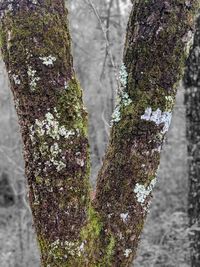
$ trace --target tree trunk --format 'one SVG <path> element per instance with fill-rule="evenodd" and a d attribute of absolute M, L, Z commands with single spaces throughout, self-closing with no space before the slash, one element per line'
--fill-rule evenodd
<path fill-rule="evenodd" d="M 59 0 L 47 1 L 32 1 L 20 0 L 7 4 L 8 1 L 3 1 L 1 8 L 1 39 L 3 56 L 8 72 L 23 139 L 26 175 L 29 187 L 29 196 L 34 222 L 41 251 L 42 266 L 76 266 L 76 255 L 80 255 L 83 244 L 80 235 L 81 230 L 86 223 L 87 209 L 89 202 L 89 159 L 87 133 L 87 115 L 82 102 L 82 92 L 74 72 L 71 51 L 71 42 L 68 30 L 67 11 L 64 7 L 64 1 Z"/>
<path fill-rule="evenodd" d="M 92 203 L 89 196 L 89 160 L 87 130 L 87 116 L 82 101 L 82 92 L 74 73 L 66 10 L 63 0 L 24 0 L 8 2 L 4 0 L 0 2 L 1 20 L 1 43 L 3 56 L 8 72 L 22 133 L 26 172 L 29 188 L 30 202 L 41 253 L 42 266 L 47 267 L 86 266 L 117 267 L 130 266 L 135 254 L 150 200 L 151 192 L 156 181 L 155 177 L 159 162 L 161 146 L 170 123 L 172 110 L 176 93 L 176 85 L 181 76 L 186 55 L 186 44 L 192 31 L 193 19 L 198 0 L 185 1 L 159 0 L 140 0 L 134 5 L 128 25 L 123 65 L 120 72 L 119 101 L 113 114 L 111 136 L 104 162 L 99 174 L 96 197 Z"/>
<path fill-rule="evenodd" d="M 160 160 L 160 153 L 164 138 L 169 128 L 178 82 L 182 74 L 185 60 L 187 53 L 186 44 L 192 35 L 192 19 L 198 1 L 186 1 L 141 0 L 136 2 L 129 19 L 124 55 L 124 64 L 121 69 L 120 73 L 121 89 L 119 93 L 119 101 L 113 115 L 113 125 L 109 144 L 102 168 L 99 173 L 95 203 L 96 209 L 101 215 L 105 229 L 101 235 L 103 248 L 113 238 L 114 242 L 113 255 L 111 266 L 129 266 L 135 256 L 140 236 L 147 213 L 152 191 L 156 181 L 156 174 Z"/>
<path fill-rule="evenodd" d="M 188 206 L 189 224 L 193 229 L 190 236 L 191 246 L 191 266 L 194 267 L 200 266 L 200 232 L 198 228 L 200 227 L 200 151 L 200 86 L 200 16 L 197 21 L 197 29 L 195 35 L 194 44 L 191 50 L 190 55 L 188 60 L 184 78 L 185 89 L 186 121 L 186 135 L 188 143 L 187 145 L 188 153 L 188 169 L 189 187 Z"/>

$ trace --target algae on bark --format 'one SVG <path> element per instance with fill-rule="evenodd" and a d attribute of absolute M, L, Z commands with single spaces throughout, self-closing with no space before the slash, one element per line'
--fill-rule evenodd
<path fill-rule="evenodd" d="M 128 24 L 124 55 L 124 63 L 120 71 L 121 90 L 119 90 L 119 99 L 112 120 L 111 136 L 104 162 L 99 174 L 95 200 L 91 201 L 89 178 L 90 165 L 87 129 L 87 114 L 83 105 L 81 89 L 75 75 L 71 53 L 71 45 L 67 17 L 67 10 L 64 6 L 64 0 L 43 0 L 37 1 L 17 0 L 11 2 L 0 0 L 1 28 L 0 34 L 2 54 L 7 68 L 23 138 L 26 175 L 28 180 L 30 201 L 37 235 L 41 251 L 42 266 L 47 267 L 88 266 L 86 267 L 130 266 L 135 255 L 155 181 L 156 172 L 159 164 L 161 148 L 170 123 L 172 110 L 176 93 L 176 85 L 181 76 L 186 55 L 186 48 L 188 37 L 193 30 L 193 20 L 198 1 L 168 0 L 139 0 L 135 2 Z"/>

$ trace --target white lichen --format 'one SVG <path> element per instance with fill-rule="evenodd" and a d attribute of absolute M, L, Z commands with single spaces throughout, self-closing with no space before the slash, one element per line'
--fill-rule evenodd
<path fill-rule="evenodd" d="M 111 123 L 115 123 L 114 122 L 116 123 L 120 121 L 121 120 L 120 105 L 117 105 L 112 115 L 112 118 Z"/>
<path fill-rule="evenodd" d="M 141 119 L 147 121 L 151 121 L 155 123 L 157 125 L 163 124 L 163 127 L 161 133 L 164 134 L 169 130 L 169 127 L 171 123 L 172 113 L 167 111 L 162 112 L 159 108 L 157 110 L 153 111 L 151 107 L 147 107 L 149 108 L 146 108 L 145 112 L 141 117 Z"/>
<path fill-rule="evenodd" d="M 21 83 L 19 76 L 15 74 L 13 74 L 12 77 L 14 81 L 15 85 L 20 85 Z"/>
<path fill-rule="evenodd" d="M 76 158 L 76 162 L 79 166 L 83 167 L 85 164 L 85 163 L 84 159 L 78 158 Z"/>
<path fill-rule="evenodd" d="M 189 55 L 190 49 L 191 49 L 194 42 L 194 31 L 191 30 L 189 31 L 182 37 L 182 41 L 186 44 L 185 50 L 187 55 Z"/>
<path fill-rule="evenodd" d="M 59 150 L 59 146 L 57 142 L 56 142 L 51 146 L 50 147 L 50 151 L 52 156 L 56 156 L 63 151 L 60 149 Z"/>
<path fill-rule="evenodd" d="M 68 130 L 65 126 L 59 124 L 58 118 L 59 120 L 59 115 L 56 109 L 54 109 L 54 114 L 47 112 L 45 116 L 45 119 L 41 120 L 36 119 L 35 123 L 36 127 L 36 131 L 39 136 L 47 135 L 55 140 L 60 140 L 61 137 L 63 137 L 66 139 L 67 139 L 71 136 L 76 134 L 76 132 L 72 130 Z"/>
<path fill-rule="evenodd" d="M 27 73 L 30 80 L 30 87 L 31 91 L 35 91 L 37 84 L 37 83 L 40 79 L 41 78 L 36 76 L 37 71 L 35 70 L 30 66 L 28 66 L 28 70 Z"/>
<path fill-rule="evenodd" d="M 69 86 L 68 84 L 65 80 L 64 85 L 65 90 L 66 90 L 70 87 Z"/>
<path fill-rule="evenodd" d="M 119 74 L 119 80 L 122 86 L 122 87 L 126 87 L 128 80 L 128 75 L 125 64 L 123 63 L 120 69 Z"/>
<path fill-rule="evenodd" d="M 64 256 L 65 260 L 67 257 L 66 255 L 61 255 L 58 253 L 56 253 L 59 248 L 60 248 L 66 251 L 66 254 L 70 255 L 72 257 L 76 257 L 76 256 L 80 257 L 84 250 L 84 242 L 83 242 L 80 244 L 79 242 L 65 241 L 60 241 L 59 239 L 57 240 L 51 244 L 50 249 L 50 255 L 52 255 L 55 259 L 59 259 L 62 260 Z"/>
<path fill-rule="evenodd" d="M 124 223 L 125 222 L 126 222 L 128 217 L 128 213 L 121 213 L 120 216 Z"/>
<path fill-rule="evenodd" d="M 137 201 L 141 204 L 143 205 L 146 199 L 152 191 L 156 183 L 157 178 L 154 178 L 151 182 L 147 188 L 145 185 L 137 183 L 135 186 L 134 190 L 133 190 L 136 195 Z"/>
<path fill-rule="evenodd" d="M 59 172 L 60 171 L 66 167 L 65 158 L 62 154 L 62 150 L 60 147 L 60 143 L 61 139 L 68 139 L 72 136 L 80 134 L 78 129 L 74 130 L 70 130 L 65 127 L 67 126 L 61 125 L 60 126 L 59 120 L 60 116 L 58 113 L 56 108 L 55 108 L 53 113 L 52 114 L 49 110 L 46 114 L 43 120 L 36 119 L 35 124 L 30 127 L 30 136 L 33 146 L 36 142 L 36 140 L 43 138 L 50 138 L 54 141 L 50 147 L 47 143 L 48 142 L 43 141 L 41 145 L 39 147 L 39 153 L 47 158 L 46 165 L 46 167 L 51 166 L 55 166 L 57 171 Z M 35 151 L 34 158 L 36 161 L 39 157 L 39 154 Z M 81 160 L 80 164 L 83 165 L 83 163 Z"/>
<path fill-rule="evenodd" d="M 53 65 L 56 60 L 56 58 L 51 55 L 50 55 L 46 57 L 39 57 L 42 61 L 44 65 L 49 66 L 53 66 Z"/>
<path fill-rule="evenodd" d="M 128 93 L 124 92 L 126 93 L 122 93 L 121 100 L 123 105 L 126 106 L 130 105 L 132 102 L 132 101 L 129 96 Z"/>
<path fill-rule="evenodd" d="M 7 8 L 8 8 L 9 11 L 13 11 L 13 7 L 12 3 L 10 3 Z"/>
<path fill-rule="evenodd" d="M 124 254 L 127 259 L 132 252 L 132 250 L 130 249 L 126 249 L 124 253 Z"/>
<path fill-rule="evenodd" d="M 16 99 L 14 100 L 16 109 L 18 109 L 20 104 L 19 99 Z"/>
<path fill-rule="evenodd" d="M 84 251 L 84 247 L 85 245 L 83 241 L 79 247 L 79 249 L 81 252 Z"/>
<path fill-rule="evenodd" d="M 118 123 L 121 119 L 121 108 L 129 105 L 133 102 L 132 101 L 129 96 L 127 92 L 124 91 L 126 86 L 127 86 L 128 80 L 128 75 L 125 64 L 123 63 L 120 69 L 119 74 L 119 80 L 121 85 L 121 89 L 117 96 L 116 106 L 112 115 L 111 124 L 111 125 L 114 123 Z"/>
<path fill-rule="evenodd" d="M 112 115 L 111 124 L 119 122 L 121 119 L 121 113 L 120 111 L 123 106 L 125 107 L 131 104 L 132 102 L 132 101 L 129 96 L 127 92 L 122 91 L 120 94 L 119 96 L 118 94 L 117 103 L 115 109 Z"/>
<path fill-rule="evenodd" d="M 143 207 L 144 213 L 145 216 L 145 213 L 149 213 L 150 212 L 150 208 L 149 210 L 151 203 L 151 202 L 150 200 L 144 208 Z"/>

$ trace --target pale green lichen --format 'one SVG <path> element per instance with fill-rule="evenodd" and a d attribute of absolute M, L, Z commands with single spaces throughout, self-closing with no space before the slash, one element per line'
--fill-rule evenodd
<path fill-rule="evenodd" d="M 128 75 L 125 64 L 123 63 L 120 69 L 119 74 L 119 80 L 121 85 L 121 89 L 118 93 L 116 106 L 112 115 L 112 117 L 111 124 L 119 122 L 121 119 L 121 107 L 125 107 L 131 104 L 132 102 L 132 101 L 129 96 L 128 93 L 124 91 L 125 88 L 127 84 L 128 80 Z"/>
<path fill-rule="evenodd" d="M 127 83 L 128 75 L 125 64 L 123 63 L 120 69 L 119 74 L 119 80 L 122 86 L 122 87 L 126 87 Z"/>
<path fill-rule="evenodd" d="M 120 121 L 121 119 L 121 109 L 124 107 L 126 107 L 130 105 L 131 103 L 132 105 L 132 101 L 129 96 L 127 92 L 121 91 L 123 92 L 120 92 L 117 98 L 117 101 L 116 106 L 112 115 L 111 125 L 112 123 L 116 123 Z"/>
<path fill-rule="evenodd" d="M 53 66 L 53 65 L 56 60 L 56 58 L 50 55 L 46 57 L 39 57 L 39 59 L 41 59 L 44 65 L 49 66 Z"/>
<path fill-rule="evenodd" d="M 30 66 L 28 66 L 28 70 L 27 72 L 30 82 L 30 87 L 31 91 L 35 92 L 34 91 L 36 90 L 37 84 L 37 83 L 40 79 L 40 77 L 37 77 L 36 74 L 37 73 L 36 70 L 35 70 Z"/>
<path fill-rule="evenodd" d="M 131 104 L 132 102 L 132 101 L 129 96 L 128 93 L 124 92 L 123 92 L 121 96 L 122 105 L 126 106 L 125 107 Z"/>
<path fill-rule="evenodd" d="M 58 238 L 57 240 L 53 242 L 50 246 L 49 256 L 50 254 L 54 259 L 63 260 L 67 259 L 69 257 L 81 257 L 82 254 L 84 250 L 84 244 L 83 242 L 81 243 L 77 241 L 60 241 Z"/>
<path fill-rule="evenodd" d="M 45 114 L 45 118 L 42 120 L 37 119 L 35 120 L 35 124 L 30 127 L 30 137 L 33 144 L 34 145 L 36 141 L 36 140 L 41 139 L 41 143 L 39 146 L 39 151 L 41 155 L 47 158 L 46 163 L 46 167 L 53 165 L 56 167 L 57 171 L 61 171 L 62 169 L 66 167 L 65 159 L 66 158 L 62 156 L 62 150 L 59 145 L 59 142 L 62 141 L 62 138 L 67 139 L 75 135 L 79 136 L 79 131 L 78 129 L 74 130 L 70 130 L 66 128 L 66 126 L 60 124 L 59 120 L 60 116 L 55 107 L 52 113 L 49 111 Z M 42 139 L 51 138 L 55 141 L 54 142 L 50 147 L 45 140 Z M 83 160 L 78 158 L 77 160 L 79 165 L 83 166 L 84 164 Z M 34 158 L 35 160 L 39 159 L 39 155 L 36 151 L 34 154 Z"/>
<path fill-rule="evenodd" d="M 113 115 L 112 113 L 112 118 L 111 123 L 117 122 L 116 123 L 120 121 L 121 119 L 120 107 L 121 106 L 117 105 L 114 110 Z"/>
<path fill-rule="evenodd" d="M 71 130 L 67 129 L 64 125 L 60 125 L 59 120 L 60 116 L 56 108 L 54 108 L 54 112 L 52 114 L 50 111 L 46 113 L 45 118 L 42 120 L 36 119 L 35 123 L 35 130 L 33 130 L 34 127 L 32 126 L 31 125 L 31 130 L 32 134 L 34 131 L 40 136 L 47 135 L 55 140 L 57 140 L 59 141 L 61 137 L 65 137 L 63 138 L 67 139 L 71 136 L 75 135 L 80 130 Z"/>
<path fill-rule="evenodd" d="M 137 201 L 142 205 L 143 205 L 146 199 L 150 194 L 155 186 L 157 180 L 155 177 L 147 187 L 143 184 L 140 184 L 138 182 L 135 186 L 134 190 L 133 190 L 136 195 Z"/>

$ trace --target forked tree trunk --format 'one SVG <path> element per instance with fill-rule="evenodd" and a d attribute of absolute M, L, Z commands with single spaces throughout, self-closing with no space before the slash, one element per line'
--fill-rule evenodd
<path fill-rule="evenodd" d="M 34 222 L 41 251 L 42 267 L 110 266 L 117 267 L 130 266 L 135 255 L 154 184 L 164 137 L 169 127 L 176 91 L 176 85 L 181 76 L 186 55 L 186 44 L 193 30 L 193 19 L 198 0 L 185 1 L 181 0 L 139 0 L 134 6 L 129 19 L 123 65 L 120 72 L 119 100 L 113 115 L 111 137 L 103 165 L 99 173 L 96 197 L 92 202 L 89 196 L 89 161 L 87 131 L 87 116 L 82 103 L 82 94 L 73 69 L 69 31 L 68 32 L 67 13 L 63 0 L 22 0 L 9 2 L 5 0 L 1 2 L 1 40 L 3 57 L 8 71 L 24 142 L 24 152 L 30 195 L 30 202 L 33 213 Z"/>
<path fill-rule="evenodd" d="M 184 77 L 185 90 L 186 120 L 186 133 L 188 144 L 187 143 L 188 153 L 188 170 L 189 186 L 188 207 L 189 223 L 191 228 L 193 229 L 190 236 L 191 246 L 191 266 L 196 267 L 200 266 L 200 230 L 199 232 L 200 224 L 200 16 L 197 21 L 197 24 L 193 47 L 192 48 L 187 62 L 187 66 Z"/>

